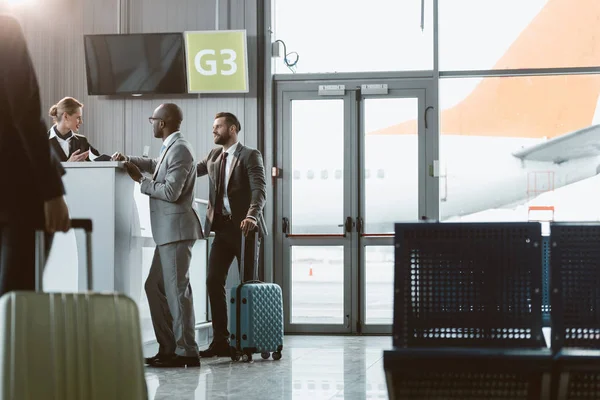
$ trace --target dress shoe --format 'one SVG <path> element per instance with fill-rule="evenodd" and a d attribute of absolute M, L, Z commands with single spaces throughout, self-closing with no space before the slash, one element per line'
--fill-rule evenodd
<path fill-rule="evenodd" d="M 144 359 L 146 365 L 152 365 L 159 360 L 164 360 L 172 357 L 175 355 L 169 355 L 157 353 L 155 356 L 146 358 Z"/>
<path fill-rule="evenodd" d="M 200 361 L 199 357 L 188 357 L 175 355 L 171 357 L 164 359 L 159 359 L 151 365 L 152 367 L 163 368 L 191 367 L 200 367 Z"/>
<path fill-rule="evenodd" d="M 199 352 L 200 357 L 204 358 L 219 357 L 230 357 L 230 347 L 229 342 L 225 341 L 220 341 L 218 342 L 213 342 L 209 345 L 208 349 Z"/>

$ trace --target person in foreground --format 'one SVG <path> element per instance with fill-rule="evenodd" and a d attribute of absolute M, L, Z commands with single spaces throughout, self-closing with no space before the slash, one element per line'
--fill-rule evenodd
<path fill-rule="evenodd" d="M 200 366 L 197 344 L 195 340 L 195 322 L 192 292 L 188 272 L 190 265 L 192 248 L 196 240 L 203 238 L 200 220 L 193 207 L 195 183 L 195 162 L 192 149 L 179 130 L 183 118 L 181 109 L 176 104 L 166 103 L 158 107 L 149 119 L 153 127 L 154 137 L 164 141 L 158 159 L 125 156 L 116 152 L 111 159 L 118 161 L 126 161 L 125 165 L 131 178 L 140 183 L 142 192 L 150 197 L 151 226 L 156 248 L 145 287 L 155 334 L 159 345 L 159 352 L 154 357 L 146 358 L 146 364 L 156 367 L 167 367 Z M 141 171 L 153 174 L 151 179 L 142 175 Z"/>
<path fill-rule="evenodd" d="M 207 278 L 207 288 L 212 312 L 213 340 L 207 350 L 199 352 L 201 357 L 230 356 L 225 284 L 230 266 L 235 257 L 240 264 L 241 250 L 241 235 L 246 234 L 244 280 L 251 280 L 253 272 L 253 263 L 259 243 L 255 247 L 254 235 L 248 235 L 258 229 L 260 238 L 268 234 L 262 212 L 266 202 L 266 183 L 262 155 L 258 150 L 247 147 L 238 142 L 238 136 L 241 126 L 236 116 L 226 112 L 216 114 L 213 126 L 214 143 L 220 146 L 212 150 L 197 166 L 197 177 L 209 174 L 209 202 L 205 225 L 205 235 L 209 234 L 211 230 L 215 232 L 215 237 L 210 251 Z"/>
<path fill-rule="evenodd" d="M 0 200 L 0 295 L 15 290 L 35 290 L 35 230 L 46 229 L 46 254 L 49 250 L 52 234 L 57 231 L 67 231 L 70 227 L 69 213 L 64 197 L 64 187 L 61 180 L 64 170 L 57 159 L 51 152 L 46 133 L 46 126 L 42 118 L 38 83 L 22 30 L 18 22 L 10 16 L 0 15 L 0 170 L 4 171 L 3 178 L 3 189 Z"/>

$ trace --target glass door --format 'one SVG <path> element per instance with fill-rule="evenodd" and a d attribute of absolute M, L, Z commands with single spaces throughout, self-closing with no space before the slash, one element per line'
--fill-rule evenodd
<path fill-rule="evenodd" d="M 348 118 L 351 112 L 349 94 L 322 96 L 312 90 L 311 92 L 285 92 L 283 103 L 284 140 L 282 146 L 284 163 L 283 172 L 282 234 L 283 244 L 284 273 L 286 308 L 286 331 L 307 332 L 332 332 L 341 333 L 350 331 L 350 269 L 345 267 L 352 263 L 351 250 L 353 225 L 349 167 L 352 161 L 352 154 L 347 150 L 351 127 Z"/>
<path fill-rule="evenodd" d="M 360 212 L 357 222 L 359 258 L 358 288 L 359 298 L 360 331 L 364 333 L 390 333 L 393 321 L 394 281 L 394 223 L 419 220 L 421 215 L 425 215 L 426 204 L 424 195 L 426 182 L 425 163 L 425 120 L 421 117 L 425 109 L 425 89 L 420 89 L 389 90 L 385 95 L 361 95 L 360 116 L 359 161 L 361 165 L 359 183 L 359 206 Z"/>
<path fill-rule="evenodd" d="M 354 82 L 321 85 L 314 82 L 287 82 L 278 87 L 277 130 L 277 164 L 281 170 L 277 171 L 277 218 L 282 227 L 275 232 L 276 254 L 275 261 L 280 268 L 285 310 L 285 331 L 291 333 L 392 333 L 394 265 L 393 239 L 394 222 L 415 221 L 428 214 L 426 198 L 428 185 L 437 185 L 437 180 L 429 183 L 425 116 L 427 87 L 415 80 L 408 82 L 393 82 L 373 88 Z"/>

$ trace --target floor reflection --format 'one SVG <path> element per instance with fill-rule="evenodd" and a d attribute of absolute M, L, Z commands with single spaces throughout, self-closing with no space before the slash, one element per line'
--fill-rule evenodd
<path fill-rule="evenodd" d="M 391 337 L 317 336 L 285 336 L 283 357 L 280 361 L 262 360 L 258 354 L 252 363 L 233 362 L 227 358 L 215 358 L 202 361 L 202 368 L 176 369 L 166 369 L 147 368 L 146 376 L 150 400 L 171 399 L 364 399 L 384 399 L 388 397 L 383 368 L 383 350 L 391 348 Z M 146 355 L 153 355 L 157 348 L 146 347 Z"/>

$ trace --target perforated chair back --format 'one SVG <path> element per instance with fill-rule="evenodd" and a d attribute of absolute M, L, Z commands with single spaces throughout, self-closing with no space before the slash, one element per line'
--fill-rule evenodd
<path fill-rule="evenodd" d="M 600 349 L 600 223 L 593 222 L 573 223 L 564 223 L 556 222 L 551 224 L 551 281 L 552 349 L 557 351 L 564 347 L 575 348 Z"/>
<path fill-rule="evenodd" d="M 395 225 L 395 284 L 394 347 L 435 347 L 454 346 L 542 348 L 546 347 L 542 332 L 541 300 L 542 266 L 541 228 L 538 222 L 512 223 L 444 223 L 421 222 L 417 223 L 400 223 Z"/>
<path fill-rule="evenodd" d="M 550 236 L 542 236 L 542 325 L 545 327 L 551 327 L 551 312 L 550 289 L 550 277 L 551 273 L 550 271 L 551 267 L 550 258 L 551 260 L 550 240 Z"/>

